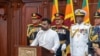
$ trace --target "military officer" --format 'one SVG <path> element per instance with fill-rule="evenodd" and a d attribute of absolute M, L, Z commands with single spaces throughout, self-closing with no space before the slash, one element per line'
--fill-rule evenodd
<path fill-rule="evenodd" d="M 61 13 L 56 13 L 55 16 L 55 25 L 52 26 L 52 29 L 56 31 L 58 33 L 60 41 L 60 46 L 57 51 L 56 54 L 56 56 L 62 56 L 62 50 L 65 50 L 66 46 L 68 45 L 70 41 L 69 40 L 69 32 L 68 27 L 63 25 L 64 15 Z"/>
<path fill-rule="evenodd" d="M 28 36 L 27 40 L 27 44 L 30 45 L 35 38 L 37 33 L 41 28 L 41 24 L 40 24 L 42 16 L 40 14 L 36 13 L 32 13 L 32 24 L 28 24 L 27 31 L 27 38 Z"/>
<path fill-rule="evenodd" d="M 76 23 L 72 25 L 71 24 L 70 33 L 70 46 L 71 52 L 71 56 L 84 56 L 88 55 L 88 44 L 87 46 L 89 33 L 90 24 L 86 23 L 83 22 L 83 19 L 86 14 L 86 12 L 84 10 L 80 9 L 76 9 L 75 11 L 75 15 Z"/>
<path fill-rule="evenodd" d="M 90 52 L 91 56 L 95 56 L 95 52 L 98 53 L 98 49 L 100 49 L 100 12 L 95 12 L 94 16 L 95 20 L 94 23 L 96 24 L 90 28 L 90 33 L 89 44 L 90 42 L 89 47 L 89 54 Z"/>

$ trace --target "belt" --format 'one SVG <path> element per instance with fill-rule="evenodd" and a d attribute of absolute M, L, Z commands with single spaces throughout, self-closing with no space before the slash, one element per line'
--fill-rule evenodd
<path fill-rule="evenodd" d="M 61 40 L 60 43 L 61 44 L 65 43 L 67 41 L 65 40 Z"/>

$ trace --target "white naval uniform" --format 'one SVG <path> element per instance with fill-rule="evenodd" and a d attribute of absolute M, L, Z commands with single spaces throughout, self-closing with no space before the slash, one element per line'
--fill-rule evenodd
<path fill-rule="evenodd" d="M 38 45 L 43 47 L 49 50 L 52 50 L 56 52 L 56 51 L 60 45 L 59 37 L 58 36 L 57 32 L 56 32 L 51 29 L 50 29 L 46 31 L 40 30 L 37 34 L 36 39 L 32 42 L 31 46 L 37 46 Z"/>
<path fill-rule="evenodd" d="M 86 54 L 88 54 L 88 45 L 87 45 L 87 42 L 88 42 L 88 37 L 89 37 L 89 28 L 90 28 L 90 25 L 89 24 L 81 23 L 81 24 L 76 24 L 71 26 L 70 45 L 72 46 L 70 48 L 71 48 L 71 56 L 85 56 Z M 76 30 L 78 29 L 78 31 L 75 33 Z M 72 37 L 73 34 L 75 35 Z M 75 34 L 74 33 L 75 33 Z"/>

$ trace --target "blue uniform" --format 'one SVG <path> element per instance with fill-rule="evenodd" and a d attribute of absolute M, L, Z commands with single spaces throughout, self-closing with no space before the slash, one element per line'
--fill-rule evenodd
<path fill-rule="evenodd" d="M 88 46 L 89 44 L 89 54 L 91 54 L 93 56 L 95 55 L 93 54 L 94 52 L 93 48 L 93 44 L 97 44 L 100 49 L 100 27 L 98 26 L 94 26 L 90 28 L 90 36 Z"/>
<path fill-rule="evenodd" d="M 60 42 L 60 46 L 57 51 L 56 54 L 56 56 L 62 56 L 62 54 L 61 47 L 63 43 L 64 45 L 64 42 L 67 46 L 68 45 L 70 41 L 69 36 L 69 31 L 67 27 L 66 26 L 62 26 L 58 28 L 59 27 L 53 26 L 52 25 L 52 29 L 56 31 L 58 33 Z"/>

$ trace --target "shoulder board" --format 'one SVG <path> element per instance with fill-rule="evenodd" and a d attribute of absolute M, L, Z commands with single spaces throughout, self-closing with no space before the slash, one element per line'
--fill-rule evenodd
<path fill-rule="evenodd" d="M 63 25 L 62 27 L 66 28 L 67 30 L 68 28 L 68 26 Z"/>
<path fill-rule="evenodd" d="M 90 27 L 94 27 L 96 26 L 92 26 Z"/>
<path fill-rule="evenodd" d="M 39 24 L 40 27 L 42 24 Z"/>
<path fill-rule="evenodd" d="M 87 23 L 85 23 L 83 24 L 89 26 L 91 24 Z"/>
<path fill-rule="evenodd" d="M 71 26 L 76 25 L 76 22 L 75 24 L 71 24 Z"/>
<path fill-rule="evenodd" d="M 28 27 L 33 25 L 34 24 L 29 24 L 27 25 Z"/>
<path fill-rule="evenodd" d="M 50 26 L 52 27 L 56 27 L 56 25 L 52 25 L 54 26 Z"/>
<path fill-rule="evenodd" d="M 92 26 L 89 28 L 94 28 L 96 26 Z"/>

